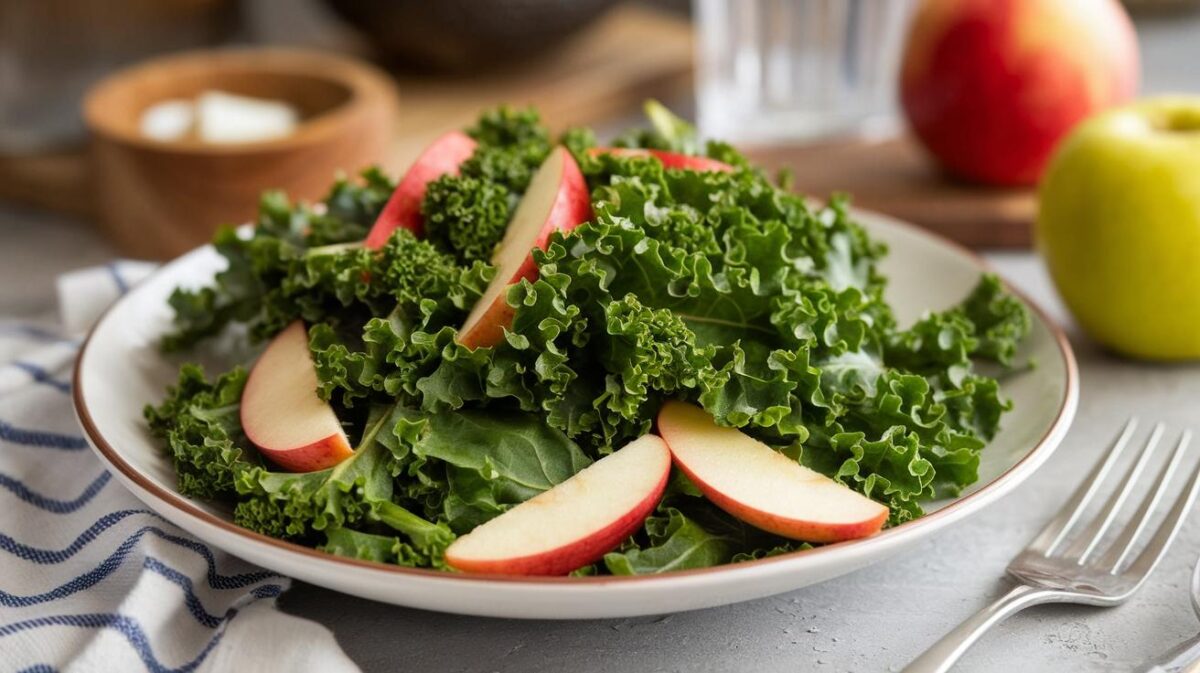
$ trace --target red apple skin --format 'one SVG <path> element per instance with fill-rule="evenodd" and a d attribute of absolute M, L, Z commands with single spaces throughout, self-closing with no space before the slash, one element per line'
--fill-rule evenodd
<path fill-rule="evenodd" d="M 568 150 L 561 146 L 552 151 L 563 153 L 562 169 L 554 202 L 545 221 L 536 238 L 529 254 L 516 272 L 510 278 L 507 284 L 512 285 L 523 279 L 534 281 L 538 278 L 537 266 L 532 255 L 532 248 L 544 249 L 551 234 L 557 231 L 567 232 L 592 218 L 591 199 L 587 184 L 576 162 Z M 507 303 L 507 292 L 501 292 L 492 303 L 481 318 L 458 335 L 458 341 L 469 348 L 491 347 L 503 340 L 505 329 L 511 326 L 514 310 Z"/>
<path fill-rule="evenodd" d="M 287 471 L 300 473 L 318 471 L 333 467 L 353 454 L 353 450 L 344 435 L 332 435 L 316 442 L 297 448 L 280 451 L 259 447 L 259 452 L 277 465 Z"/>
<path fill-rule="evenodd" d="M 889 509 L 879 504 L 879 514 L 869 518 L 852 522 L 812 521 L 792 518 L 761 510 L 743 502 L 731 498 L 703 479 L 682 460 L 673 442 L 684 441 L 690 433 L 680 428 L 672 418 L 672 407 L 682 407 L 691 406 L 677 401 L 668 401 L 661 409 L 656 422 L 658 431 L 671 450 L 674 465 L 716 506 L 738 519 L 758 528 L 791 539 L 820 543 L 829 543 L 868 537 L 879 532 L 888 519 Z"/>
<path fill-rule="evenodd" d="M 701 480 L 678 460 L 674 465 L 716 506 L 738 519 L 758 528 L 787 538 L 817 543 L 830 543 L 872 536 L 881 530 L 888 517 L 888 512 L 886 508 L 874 519 L 852 523 L 817 523 L 783 517 L 753 508 L 724 496 L 710 485 Z"/>
<path fill-rule="evenodd" d="M 334 432 L 327 436 L 303 445 L 281 449 L 269 447 L 256 430 L 258 423 L 250 415 L 251 405 L 246 401 L 262 395 L 257 388 L 269 385 L 269 379 L 275 372 L 265 371 L 256 364 L 249 373 L 242 395 L 242 402 L 239 412 L 240 421 L 247 438 L 256 445 L 261 454 L 283 469 L 294 472 L 306 472 L 317 471 L 334 466 L 354 453 L 344 432 Z M 280 338 L 286 332 L 300 331 L 303 338 L 307 343 L 307 334 L 303 321 L 296 320 L 275 337 Z M 312 395 L 316 397 L 315 386 L 316 376 L 315 371 L 312 375 L 314 384 Z M 312 366 L 311 358 L 306 365 Z"/>
<path fill-rule="evenodd" d="M 631 535 L 636 532 L 659 503 L 668 483 L 670 471 L 666 469 L 662 478 L 652 493 L 625 515 L 608 526 L 567 546 L 537 554 L 513 559 L 494 560 L 456 559 L 447 551 L 446 562 L 460 571 L 488 574 L 504 574 L 534 576 L 560 576 L 597 561 Z"/>
<path fill-rule="evenodd" d="M 497 300 L 493 301 L 481 318 L 470 328 L 465 330 L 458 335 L 458 341 L 463 345 L 473 350 L 483 347 L 491 347 L 501 342 L 504 338 L 504 330 L 510 328 L 516 311 L 507 302 L 507 292 L 503 292 Z M 514 277 L 512 283 L 518 282 L 523 276 L 519 275 Z M 536 280 L 536 265 L 533 276 L 530 280 Z"/>
<path fill-rule="evenodd" d="M 708 157 L 689 155 L 654 149 L 602 147 L 596 147 L 588 149 L 589 155 L 611 154 L 624 157 L 641 156 L 652 156 L 658 159 L 666 169 L 682 169 L 703 172 L 734 172 L 735 168 L 728 164 Z"/>
<path fill-rule="evenodd" d="M 423 222 L 420 210 L 422 201 L 429 183 L 446 174 L 457 175 L 461 164 L 472 156 L 476 148 L 476 142 L 464 133 L 456 131 L 442 135 L 424 150 L 400 181 L 369 232 L 364 244 L 367 249 L 381 249 L 396 229 L 408 229 L 417 237 L 423 236 Z"/>
<path fill-rule="evenodd" d="M 1096 112 L 1132 99 L 1137 91 L 1140 67 L 1137 39 L 1131 21 L 1117 0 L 926 0 L 920 5 L 911 27 L 903 59 L 900 87 L 901 102 L 910 125 L 927 150 L 951 173 L 970 180 L 997 185 L 1026 185 L 1036 183 L 1058 141 L 1077 123 Z"/>

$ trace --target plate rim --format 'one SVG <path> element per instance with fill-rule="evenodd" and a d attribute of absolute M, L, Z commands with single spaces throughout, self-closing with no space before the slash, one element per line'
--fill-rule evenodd
<path fill-rule="evenodd" d="M 1065 331 L 1033 298 L 1007 281 L 979 254 L 956 242 L 898 218 L 866 209 L 852 208 L 852 216 L 880 220 L 965 257 L 982 272 L 995 273 L 1008 291 L 1021 300 L 1047 328 L 1065 368 L 1065 389 L 1053 421 L 1039 439 L 1021 458 L 976 491 L 958 498 L 942 508 L 869 537 L 784 553 L 776 556 L 702 568 L 673 571 L 669 573 L 620 576 L 611 575 L 578 577 L 456 573 L 433 569 L 405 567 L 326 553 L 314 548 L 249 530 L 205 510 L 177 491 L 159 486 L 122 457 L 121 453 L 100 433 L 82 392 L 82 366 L 95 335 L 114 310 L 142 284 L 171 270 L 175 263 L 212 244 L 202 245 L 166 262 L 105 309 L 87 333 L 74 362 L 72 376 L 72 404 L 87 441 L 103 463 L 119 472 L 120 476 L 184 516 L 242 538 L 245 543 L 259 543 L 321 562 L 424 580 L 463 583 L 503 583 L 553 591 L 555 587 L 579 587 L 616 584 L 659 583 L 703 576 L 740 574 L 780 564 L 799 564 L 805 559 L 854 550 L 868 552 L 871 547 L 885 547 L 919 539 L 922 529 L 933 528 L 932 532 L 972 512 L 976 503 L 982 506 L 1008 493 L 1045 462 L 1059 445 L 1074 418 L 1079 396 L 1079 377 L 1077 361 Z"/>

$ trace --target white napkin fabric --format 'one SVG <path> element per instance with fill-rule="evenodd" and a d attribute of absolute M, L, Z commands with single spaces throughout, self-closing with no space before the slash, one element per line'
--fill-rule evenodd
<path fill-rule="evenodd" d="M 251 565 L 194 538 L 148 509 L 103 468 L 80 434 L 70 405 L 71 369 L 83 333 L 106 307 L 154 266 L 123 261 L 68 274 L 58 279 L 62 328 L 0 319 L 0 670 L 26 673 L 134 671 L 201 673 L 221 671 L 358 672 L 325 627 L 278 611 L 275 599 L 291 585 L 289 579 Z"/>

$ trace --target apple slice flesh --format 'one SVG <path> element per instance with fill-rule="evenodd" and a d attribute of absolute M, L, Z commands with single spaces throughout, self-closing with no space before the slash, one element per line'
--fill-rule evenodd
<path fill-rule="evenodd" d="M 471 348 L 493 346 L 503 338 L 504 329 L 511 325 L 513 310 L 507 303 L 507 288 L 523 279 L 537 280 L 537 269 L 531 250 L 544 248 L 550 235 L 556 231 L 568 231 L 591 219 L 590 195 L 580 169 L 569 152 L 561 146 L 554 149 L 536 172 L 510 221 L 492 262 L 497 268 L 496 275 L 459 330 L 458 341 Z"/>
<path fill-rule="evenodd" d="M 689 155 L 657 149 L 606 147 L 596 147 L 588 150 L 590 155 L 610 154 L 627 157 L 638 156 L 651 156 L 656 158 L 668 169 L 678 169 L 693 170 L 703 172 L 732 172 L 736 169 L 727 163 L 706 157 L 693 155 Z"/>
<path fill-rule="evenodd" d="M 495 574 L 537 575 L 563 575 L 599 559 L 639 528 L 661 499 L 670 474 L 671 456 L 663 440 L 656 435 L 645 435 L 581 471 L 565 481 L 479 526 L 450 545 L 444 556 L 448 564 L 462 571 Z"/>
<path fill-rule="evenodd" d="M 423 222 L 420 209 L 428 184 L 446 174 L 457 175 L 461 164 L 473 155 L 477 143 L 463 132 L 454 131 L 442 135 L 425 149 L 399 182 L 368 234 L 364 245 L 369 249 L 378 249 L 384 246 L 395 230 L 401 228 L 410 230 L 418 237 L 423 234 Z"/>
<path fill-rule="evenodd" d="M 332 408 L 317 395 L 318 381 L 309 347 L 307 331 L 302 321 L 294 321 L 275 337 L 252 368 L 243 391 L 240 409 L 241 422 L 247 436 L 267 458 L 286 470 L 298 472 L 316 471 L 333 466 L 354 453 L 346 435 Z"/>
<path fill-rule="evenodd" d="M 888 508 L 833 480 L 804 466 L 736 429 L 718 426 L 707 412 L 693 405 L 672 401 L 664 405 L 657 419 L 658 430 L 670 448 L 675 464 L 711 502 L 735 517 L 758 528 L 792 539 L 814 542 L 834 542 L 869 536 L 879 531 L 888 518 Z"/>

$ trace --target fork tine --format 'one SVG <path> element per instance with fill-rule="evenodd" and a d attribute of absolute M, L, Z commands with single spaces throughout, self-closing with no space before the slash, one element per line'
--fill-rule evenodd
<path fill-rule="evenodd" d="M 1161 469 L 1156 479 L 1157 486 L 1143 498 L 1141 505 L 1121 534 L 1101 559 L 1100 565 L 1109 569 L 1109 573 L 1116 574 L 1126 561 L 1136 542 L 1148 526 L 1180 464 L 1188 446 L 1187 436 L 1185 432 L 1177 442 L 1176 446 L 1169 460 Z"/>
<path fill-rule="evenodd" d="M 1079 565 L 1083 564 L 1101 541 L 1108 530 L 1136 484 L 1149 461 L 1164 431 L 1163 423 L 1158 423 L 1152 431 L 1134 465 L 1127 473 L 1117 490 L 1110 496 L 1103 509 L 1084 529 L 1067 548 L 1063 555 L 1068 558 L 1074 558 Z"/>
<path fill-rule="evenodd" d="M 1185 491 L 1176 500 L 1174 505 L 1142 552 L 1124 574 L 1137 579 L 1137 587 L 1153 570 L 1171 544 L 1195 503 L 1200 487 L 1200 461 L 1198 461 Z M 1191 430 L 1183 432 L 1180 442 L 1186 445 L 1191 440 Z"/>
<path fill-rule="evenodd" d="M 1065 538 L 1067 533 L 1073 528 L 1124 449 L 1137 426 L 1137 418 L 1131 418 L 1111 446 L 1105 459 L 1098 463 L 1054 517 L 1028 546 L 1025 552 L 1032 552 L 1048 557 Z"/>

